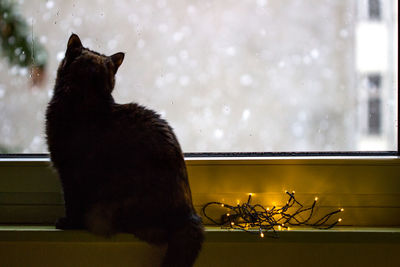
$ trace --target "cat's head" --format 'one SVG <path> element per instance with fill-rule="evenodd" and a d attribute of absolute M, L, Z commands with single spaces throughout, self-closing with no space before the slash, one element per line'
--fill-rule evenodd
<path fill-rule="evenodd" d="M 106 56 L 84 47 L 83 46 L 80 39 L 77 34 L 72 34 L 68 40 L 66 53 L 64 58 L 60 64 L 58 71 L 58 76 L 67 76 L 64 78 L 85 86 L 101 89 L 105 89 L 106 93 L 110 93 L 113 89 L 115 81 L 114 77 L 124 58 L 124 53 L 120 52 L 110 56 Z"/>

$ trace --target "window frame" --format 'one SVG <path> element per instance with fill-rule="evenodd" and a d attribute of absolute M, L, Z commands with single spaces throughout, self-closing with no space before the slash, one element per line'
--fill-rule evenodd
<path fill-rule="evenodd" d="M 328 200 L 322 203 L 322 207 L 337 207 L 344 196 L 353 196 L 352 203 L 358 217 L 348 219 L 344 218 L 344 224 L 372 226 L 381 225 L 400 225 L 400 134 L 397 124 L 397 151 L 353 151 L 341 152 L 337 151 L 327 152 L 243 152 L 221 153 L 185 153 L 185 159 L 188 167 L 191 186 L 197 208 L 206 201 L 219 197 L 218 192 L 231 198 L 246 199 L 249 187 L 253 188 L 259 184 L 269 180 L 274 190 L 268 191 L 267 196 L 278 193 L 283 194 L 283 190 L 275 190 L 283 186 L 290 187 L 285 189 L 296 190 L 302 197 L 308 197 L 313 193 L 318 195 L 322 201 L 326 195 Z M 0 154 L 0 210 L 0 214 L 9 214 L 20 220 L 13 220 L 6 222 L 0 215 L 0 223 L 50 223 L 50 219 L 54 219 L 61 212 L 59 198 L 61 194 L 60 187 L 55 172 L 51 170 L 51 166 L 48 154 Z M 53 200 L 50 196 L 44 206 L 51 207 L 35 214 L 28 212 L 28 216 L 33 215 L 30 222 L 28 217 L 24 216 L 25 211 L 40 205 L 40 194 L 53 193 L 58 194 Z M 21 204 L 13 198 L 12 194 L 18 192 L 26 195 L 35 194 L 34 200 L 38 196 L 38 202 Z M 353 186 L 359 186 L 356 194 L 340 191 L 336 185 L 338 181 L 349 190 Z M 399 88 L 397 88 L 397 122 L 400 118 L 400 99 Z M 364 205 L 363 201 L 370 203 L 379 202 L 374 208 L 379 212 L 370 214 L 371 207 Z M 269 176 L 270 173 L 279 175 L 281 171 L 285 179 L 283 183 L 280 177 Z M 313 190 L 298 190 L 298 186 L 304 188 L 304 184 L 309 185 Z M 17 184 L 20 177 L 25 181 L 21 184 Z M 255 192 L 255 201 L 258 193 L 262 195 L 264 191 Z M 356 224 L 361 217 L 362 224 Z M 328 184 L 321 184 L 322 179 Z M 230 175 L 234 175 L 233 183 Z M 381 218 L 374 215 L 381 214 Z M 46 184 L 40 184 L 41 180 Z M 396 79 L 399 74 L 395 73 Z M 306 176 L 311 173 L 312 177 Z M 45 216 L 43 221 L 41 216 Z"/>

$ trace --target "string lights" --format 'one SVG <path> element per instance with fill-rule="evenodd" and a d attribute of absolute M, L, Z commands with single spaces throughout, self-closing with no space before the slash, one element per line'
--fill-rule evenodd
<path fill-rule="evenodd" d="M 204 216 L 216 225 L 233 229 L 239 229 L 251 233 L 259 234 L 262 239 L 266 232 L 272 233 L 272 237 L 278 237 L 278 231 L 285 230 L 290 230 L 289 226 L 308 226 L 320 229 L 330 229 L 342 221 L 342 217 L 331 222 L 331 217 L 345 210 L 342 208 L 328 213 L 317 220 L 314 220 L 313 216 L 318 197 L 315 197 L 313 204 L 307 208 L 295 199 L 295 191 L 290 192 L 285 191 L 289 198 L 285 205 L 280 208 L 274 206 L 270 209 L 258 204 L 251 204 L 252 194 L 250 193 L 246 203 L 239 203 L 235 206 L 230 205 L 220 202 L 210 202 L 204 205 L 202 209 Z M 207 210 L 213 206 L 218 206 L 227 209 L 227 212 L 221 216 L 220 221 L 215 220 L 207 214 Z"/>

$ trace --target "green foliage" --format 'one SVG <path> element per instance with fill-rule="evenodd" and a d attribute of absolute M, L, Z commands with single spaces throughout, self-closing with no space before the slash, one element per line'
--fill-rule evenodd
<path fill-rule="evenodd" d="M 16 153 L 14 152 L 17 151 L 12 148 L 0 143 L 0 154 L 7 154 Z"/>
<path fill-rule="evenodd" d="M 25 19 L 20 13 L 19 15 L 15 2 L 8 0 L 0 0 L 0 48 L 1 56 L 6 57 L 11 65 L 17 65 L 22 67 L 35 66 L 39 67 L 43 69 L 46 65 L 48 56 L 44 47 L 33 38 L 32 32 Z"/>

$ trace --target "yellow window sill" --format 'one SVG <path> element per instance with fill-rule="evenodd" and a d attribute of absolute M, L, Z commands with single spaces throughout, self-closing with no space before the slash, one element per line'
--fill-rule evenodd
<path fill-rule="evenodd" d="M 336 227 L 330 230 L 318 230 L 307 228 L 294 228 L 290 231 L 279 231 L 279 238 L 264 238 L 241 231 L 222 230 L 218 227 L 206 227 L 206 239 L 199 257 L 196 262 L 195 267 L 268 266 L 317 266 L 332 267 L 361 266 L 365 267 L 374 266 L 398 266 L 400 246 L 400 228 L 386 228 Z M 114 266 L 139 266 L 143 267 L 158 266 L 165 252 L 165 247 L 159 248 L 150 246 L 128 234 L 119 234 L 109 239 L 93 235 L 85 231 L 60 231 L 51 226 L 0 226 L 0 266 L 15 267 L 25 266 L 34 267 L 50 266 L 54 267 L 81 266 L 109 267 Z"/>

